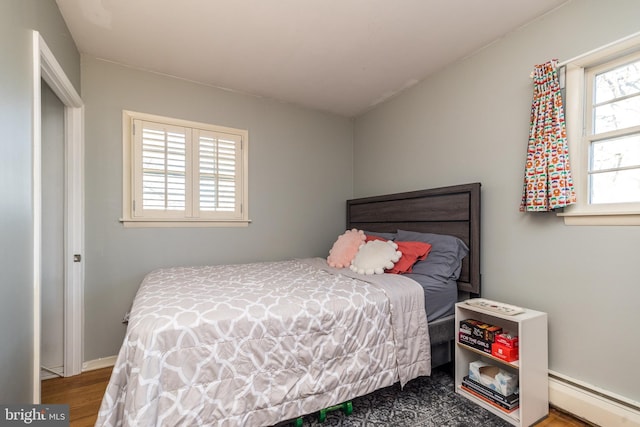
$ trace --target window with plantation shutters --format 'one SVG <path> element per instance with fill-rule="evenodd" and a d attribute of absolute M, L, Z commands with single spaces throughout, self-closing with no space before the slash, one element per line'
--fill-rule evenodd
<path fill-rule="evenodd" d="M 129 226 L 169 226 L 244 225 L 248 224 L 247 207 L 247 184 L 246 173 L 248 132 L 243 130 L 125 111 L 123 116 L 124 128 L 124 187 L 123 222 Z"/>

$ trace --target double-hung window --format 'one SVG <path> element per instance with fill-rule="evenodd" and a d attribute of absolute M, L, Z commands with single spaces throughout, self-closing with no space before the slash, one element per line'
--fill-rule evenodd
<path fill-rule="evenodd" d="M 248 224 L 247 187 L 247 159 L 248 131 L 128 111 L 123 111 L 124 180 L 123 197 L 123 223 L 128 226 L 232 226 Z"/>
<path fill-rule="evenodd" d="M 572 167 L 578 203 L 565 209 L 561 214 L 567 224 L 586 225 L 640 225 L 640 37 L 633 37 L 568 62 L 566 66 L 566 81 L 567 127 Z"/>

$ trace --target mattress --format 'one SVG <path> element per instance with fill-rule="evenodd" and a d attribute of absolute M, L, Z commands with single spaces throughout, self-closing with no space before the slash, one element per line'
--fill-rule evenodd
<path fill-rule="evenodd" d="M 432 323 L 440 319 L 446 318 L 453 315 L 455 304 L 458 300 L 458 295 L 457 282 L 454 280 L 444 281 L 436 280 L 425 275 L 408 273 L 403 276 L 410 278 L 420 284 L 424 291 L 425 305 L 428 322 Z"/>
<path fill-rule="evenodd" d="M 412 378 L 430 374 L 430 348 L 423 289 L 411 279 L 396 275 L 355 276 L 348 269 L 332 270 L 323 259 L 312 259 L 238 265 L 172 268 L 154 271 L 145 277 L 133 303 L 127 332 L 102 403 L 96 426 L 179 425 L 266 426 L 313 412 L 399 382 L 403 385 Z"/>

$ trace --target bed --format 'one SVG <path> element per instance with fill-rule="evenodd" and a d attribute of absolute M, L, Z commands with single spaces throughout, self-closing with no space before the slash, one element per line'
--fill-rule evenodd
<path fill-rule="evenodd" d="M 102 403 L 96 426 L 172 425 L 269 426 L 326 408 L 398 382 L 403 386 L 417 376 L 429 375 L 432 368 L 451 361 L 454 335 L 453 305 L 457 299 L 480 294 L 479 253 L 480 183 L 347 200 L 347 227 L 392 237 L 426 235 L 453 236 L 469 249 L 456 271 L 457 283 L 453 284 L 457 298 L 426 309 L 435 297 L 410 275 L 380 274 L 363 276 L 346 268 L 331 268 L 323 257 L 236 265 L 169 268 L 150 272 L 143 281 L 132 305 L 127 332 Z"/>
<path fill-rule="evenodd" d="M 481 290 L 480 255 L 480 227 L 481 183 L 466 184 L 365 198 L 356 199 L 347 201 L 347 227 L 386 233 L 392 233 L 398 230 L 406 230 L 423 233 L 432 233 L 457 237 L 467 245 L 469 253 L 462 261 L 461 269 L 457 282 L 457 301 L 452 301 L 452 297 L 446 297 L 442 303 L 431 310 L 437 311 L 437 316 L 429 320 L 429 330 L 431 345 L 431 358 L 432 368 L 452 362 L 455 339 L 454 304 L 467 298 L 480 296 Z M 427 301 L 427 310 L 431 307 Z"/>

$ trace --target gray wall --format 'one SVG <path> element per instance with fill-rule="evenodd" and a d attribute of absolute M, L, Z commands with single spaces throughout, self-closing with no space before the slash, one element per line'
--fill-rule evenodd
<path fill-rule="evenodd" d="M 519 213 L 532 91 L 529 75 L 534 65 L 555 58 L 566 60 L 633 33 L 640 31 L 640 2 L 633 0 L 599 1 L 581 0 L 572 2 L 477 53 L 430 77 L 414 88 L 358 118 L 355 123 L 354 160 L 354 192 L 356 197 L 391 192 L 450 185 L 478 181 L 482 183 L 482 284 L 485 297 L 548 312 L 550 369 L 637 401 L 640 397 L 636 365 L 640 348 L 635 329 L 640 322 L 637 305 L 640 295 L 638 270 L 640 227 L 564 226 L 562 219 L 552 214 Z"/>
<path fill-rule="evenodd" d="M 121 319 L 129 308 L 141 280 L 152 269 L 169 266 L 233 263 L 326 255 L 337 235 L 344 230 L 344 203 L 352 194 L 352 121 L 344 118 L 146 72 L 83 56 L 82 61 L 82 89 L 86 110 L 86 167 L 85 361 L 117 354 L 125 332 Z M 137 111 L 249 130 L 249 212 L 252 222 L 247 228 L 124 228 L 118 221 L 122 214 L 122 109 Z"/>
<path fill-rule="evenodd" d="M 33 287 L 32 178 L 31 157 L 32 113 L 32 30 L 39 30 L 72 83 L 79 90 L 80 62 L 79 55 L 54 0 L 0 0 L 0 129 L 2 133 L 0 142 L 0 242 L 0 323 L 0 403 L 23 403 L 32 401 L 33 327 Z"/>

